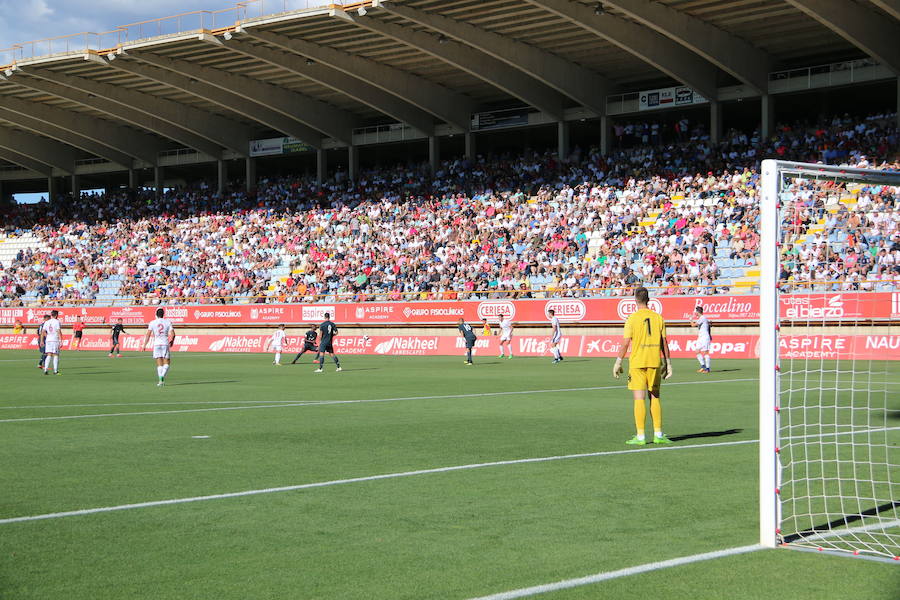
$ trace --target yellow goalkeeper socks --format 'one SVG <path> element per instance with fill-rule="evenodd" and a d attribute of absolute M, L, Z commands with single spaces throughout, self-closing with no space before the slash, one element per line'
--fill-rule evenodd
<path fill-rule="evenodd" d="M 644 433 L 645 429 L 646 410 L 645 401 L 642 399 L 634 399 L 634 416 L 637 439 L 644 439 L 645 435 Z"/>
<path fill-rule="evenodd" d="M 662 432 L 662 411 L 659 397 L 651 397 L 650 410 L 655 432 Z"/>

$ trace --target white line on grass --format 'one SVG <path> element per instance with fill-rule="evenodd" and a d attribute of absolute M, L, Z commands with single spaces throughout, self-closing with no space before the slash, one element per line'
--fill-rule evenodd
<path fill-rule="evenodd" d="M 566 580 L 480 597 L 472 600 L 510 600 L 587 585 L 618 578 L 685 565 L 698 562 L 757 551 L 764 548 L 760 545 L 751 545 L 704 553 L 630 567 L 614 571 L 603 572 L 588 576 Z"/>
<path fill-rule="evenodd" d="M 756 443 L 756 439 L 677 446 L 667 446 L 586 453 L 508 460 L 443 467 L 327 481 L 201 496 L 154 501 L 105 507 L 94 508 L 0 519 L 0 525 L 13 523 L 60 518 L 187 503 L 302 490 L 348 484 L 392 479 L 493 467 L 537 463 L 595 457 L 631 454 L 645 452 L 657 452 L 742 445 Z"/>
<path fill-rule="evenodd" d="M 621 385 L 610 386 L 512 391 L 506 391 L 462 394 L 370 399 L 299 402 L 287 403 L 283 400 L 281 404 L 270 403 L 251 406 L 234 406 L 211 408 L 189 409 L 166 411 L 140 411 L 120 413 L 111 413 L 20 418 L 0 419 L 0 423 L 28 422 L 32 421 L 65 420 L 91 418 L 188 413 L 258 409 L 263 408 L 286 408 L 290 407 L 391 402 L 422 400 L 471 398 L 516 395 L 558 393 L 623 389 Z M 700 381 L 680 382 L 669 383 L 665 386 L 686 385 L 694 385 L 700 383 L 728 383 L 756 381 L 756 379 L 707 380 Z M 61 405 L 60 408 L 64 408 L 68 405 Z M 184 404 L 192 404 L 189 400 Z"/>

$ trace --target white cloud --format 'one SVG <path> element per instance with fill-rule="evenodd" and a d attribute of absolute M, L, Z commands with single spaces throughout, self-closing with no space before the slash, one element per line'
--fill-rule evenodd
<path fill-rule="evenodd" d="M 199 10 L 218 10 L 236 5 L 236 0 L 139 0 L 42 0 L 0 0 L 0 48 L 7 48 L 20 42 L 70 35 L 86 31 L 105 32 L 125 24 Z"/>

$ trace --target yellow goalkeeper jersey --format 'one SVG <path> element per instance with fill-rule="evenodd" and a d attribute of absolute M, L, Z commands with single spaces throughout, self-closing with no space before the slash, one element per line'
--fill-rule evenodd
<path fill-rule="evenodd" d="M 640 309 L 627 318 L 624 328 L 624 338 L 631 340 L 631 346 L 629 368 L 658 368 L 661 364 L 661 340 L 666 337 L 665 323 L 661 315 L 649 309 Z"/>

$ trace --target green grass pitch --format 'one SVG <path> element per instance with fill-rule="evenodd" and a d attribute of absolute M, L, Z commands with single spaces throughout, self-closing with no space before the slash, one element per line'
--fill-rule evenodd
<path fill-rule="evenodd" d="M 104 354 L 64 352 L 59 377 L 41 375 L 32 352 L 0 352 L 0 519 L 524 459 L 567 456 L 553 461 L 502 464 L 57 518 L 0 524 L 0 599 L 465 599 L 757 543 L 757 374 L 755 361 L 716 361 L 712 375 L 695 374 L 695 361 L 675 360 L 676 375 L 663 386 L 665 432 L 677 442 L 667 449 L 633 448 L 623 444 L 633 433 L 630 398 L 622 380 L 611 379 L 612 360 L 570 359 L 556 366 L 549 359 L 476 357 L 475 367 L 464 367 L 462 357 L 344 357 L 344 372 L 314 374 L 312 363 L 275 368 L 269 355 L 176 355 L 165 386 L 157 389 L 154 363 L 148 354 L 111 359 Z M 894 600 L 900 596 L 900 565 L 785 550 L 766 550 L 636 575 L 537 596 L 557 600 L 605 598 L 856 598 Z"/>

